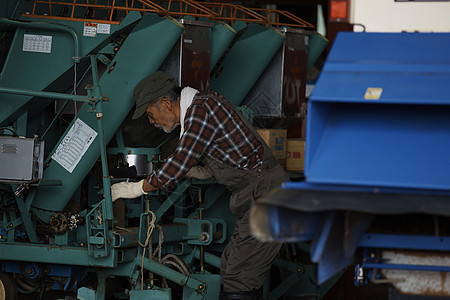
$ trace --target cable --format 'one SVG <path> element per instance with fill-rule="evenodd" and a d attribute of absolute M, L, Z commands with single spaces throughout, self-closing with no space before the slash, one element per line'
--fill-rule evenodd
<path fill-rule="evenodd" d="M 143 290 L 144 284 L 144 261 L 146 249 L 151 247 L 151 236 L 155 228 L 158 228 L 159 233 L 158 244 L 156 248 L 153 252 L 152 259 L 163 265 L 167 264 L 173 266 L 179 270 L 184 276 L 189 276 L 189 271 L 184 261 L 177 256 L 173 254 L 167 254 L 162 259 L 162 246 L 164 239 L 164 233 L 161 225 L 155 225 L 156 217 L 155 212 L 149 211 L 152 216 L 152 218 L 147 229 L 147 235 L 144 243 L 138 242 L 143 248 L 142 260 L 140 273 L 141 275 L 141 290 Z M 162 283 L 162 288 L 167 287 L 167 281 L 163 276 Z"/>
<path fill-rule="evenodd" d="M 156 255 L 157 253 L 158 255 L 157 262 L 161 263 L 162 250 L 162 246 L 164 239 L 164 235 L 162 227 L 160 225 L 156 225 L 159 231 L 159 234 L 158 245 L 155 250 L 152 257 L 154 259 Z"/>
<path fill-rule="evenodd" d="M 5 129 L 10 131 L 15 137 L 16 137 L 20 136 L 13 130 L 7 127 L 2 127 L 1 126 L 0 131 L 6 130 Z"/>
<path fill-rule="evenodd" d="M 185 263 L 182 259 L 177 256 L 173 254 L 167 254 L 162 260 L 163 263 L 167 263 L 172 265 L 176 267 L 180 270 L 183 275 L 188 276 L 190 274 L 187 267 Z M 174 260 L 172 261 L 169 260 Z"/>
<path fill-rule="evenodd" d="M 144 278 L 144 263 L 146 248 L 149 247 L 150 239 L 153 231 L 155 227 L 156 216 L 153 211 L 148 211 L 150 212 L 152 216 L 152 220 L 151 220 L 149 225 L 147 229 L 147 235 L 145 241 L 143 245 L 138 239 L 138 243 L 143 247 L 142 261 L 141 266 L 141 290 L 143 290 Z"/>
<path fill-rule="evenodd" d="M 351 25 L 356 26 L 361 26 L 363 30 L 364 33 L 366 30 L 366 29 L 365 25 L 364 25 L 360 23 L 351 23 Z"/>

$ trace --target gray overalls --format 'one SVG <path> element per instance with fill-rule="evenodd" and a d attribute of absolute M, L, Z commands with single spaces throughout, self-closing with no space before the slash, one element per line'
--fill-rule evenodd
<path fill-rule="evenodd" d="M 290 181 L 284 170 L 274 156 L 272 152 L 246 119 L 242 118 L 251 131 L 264 146 L 264 155 L 263 164 L 257 169 L 248 171 L 236 169 L 219 162 L 208 156 L 204 156 L 201 161 L 202 165 L 209 167 L 218 183 L 224 185 L 231 193 L 229 208 L 236 217 L 236 226 L 233 234 L 221 257 L 221 275 L 224 292 L 231 292 L 248 291 L 262 287 L 266 272 L 270 269 L 273 260 L 281 247 L 281 243 L 264 243 L 257 240 L 250 234 L 249 219 L 249 210 L 253 202 L 259 198 L 265 196 L 271 190 L 277 187 L 283 182 Z M 231 103 L 228 106 L 237 111 Z"/>

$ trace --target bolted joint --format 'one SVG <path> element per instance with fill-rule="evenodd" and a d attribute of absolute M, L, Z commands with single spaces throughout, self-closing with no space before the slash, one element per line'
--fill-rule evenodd
<path fill-rule="evenodd" d="M 195 291 L 197 294 L 203 294 L 205 291 L 205 285 L 201 284 L 200 283 Z"/>
<path fill-rule="evenodd" d="M 210 234 L 207 232 L 202 232 L 199 237 L 200 242 L 204 243 L 208 243 L 210 240 Z"/>
<path fill-rule="evenodd" d="M 99 112 L 96 113 L 97 120 L 101 119 L 103 117 L 103 113 Z"/>

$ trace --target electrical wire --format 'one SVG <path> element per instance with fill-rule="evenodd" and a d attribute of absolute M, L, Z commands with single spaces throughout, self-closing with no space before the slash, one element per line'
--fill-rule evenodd
<path fill-rule="evenodd" d="M 172 265 L 179 269 L 183 275 L 188 276 L 189 276 L 189 271 L 184 261 L 177 256 L 173 254 L 167 254 L 162 260 L 163 263 L 167 263 Z"/>
<path fill-rule="evenodd" d="M 141 290 L 143 290 L 144 284 L 144 269 L 143 265 L 144 265 L 145 254 L 147 247 L 151 247 L 151 245 L 150 241 L 152 233 L 155 227 L 156 216 L 153 211 L 148 211 L 152 214 L 152 218 L 149 225 L 147 229 L 147 235 L 145 241 L 143 245 L 138 239 L 139 246 L 140 244 L 143 248 L 142 260 L 140 274 L 141 272 Z"/>
<path fill-rule="evenodd" d="M 2 131 L 5 130 L 5 129 L 10 131 L 15 137 L 18 137 L 19 136 L 15 131 L 10 128 L 6 127 L 0 127 L 0 131 L 4 132 Z"/>
<path fill-rule="evenodd" d="M 366 29 L 365 25 L 364 25 L 360 23 L 351 23 L 352 26 L 361 26 L 362 27 L 362 31 L 365 32 L 366 30 Z"/>

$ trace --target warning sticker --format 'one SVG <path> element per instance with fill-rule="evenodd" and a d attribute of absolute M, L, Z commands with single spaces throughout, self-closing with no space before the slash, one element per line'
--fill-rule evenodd
<path fill-rule="evenodd" d="M 84 25 L 83 36 L 97 37 L 97 23 L 95 23 L 85 22 Z"/>
<path fill-rule="evenodd" d="M 36 35 L 28 34 L 24 34 L 23 45 L 23 51 L 31 52 L 50 53 L 51 53 L 52 43 L 52 36 Z"/>
<path fill-rule="evenodd" d="M 364 97 L 364 99 L 371 100 L 376 100 L 380 99 L 381 95 L 383 91 L 383 89 L 382 88 L 369 87 L 366 91 Z"/>
<path fill-rule="evenodd" d="M 99 34 L 110 34 L 110 28 L 111 28 L 110 24 L 94 23 L 89 22 L 85 22 L 84 25 L 83 36 L 96 37 L 98 33 Z"/>
<path fill-rule="evenodd" d="M 69 172 L 72 173 L 75 168 L 87 150 L 94 140 L 98 133 L 95 131 L 80 119 L 77 119 L 72 126 L 64 138 L 59 145 L 55 152 L 52 156 L 52 158 Z"/>

